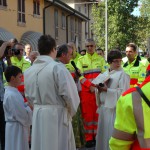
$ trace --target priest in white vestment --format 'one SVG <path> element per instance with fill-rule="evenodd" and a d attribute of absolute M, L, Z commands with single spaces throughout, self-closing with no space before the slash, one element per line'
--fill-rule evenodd
<path fill-rule="evenodd" d="M 79 103 L 79 98 L 76 86 L 69 72 L 62 63 L 54 62 L 57 53 L 55 40 L 49 35 L 44 35 L 39 38 L 38 45 L 39 52 L 41 56 L 38 56 L 33 64 L 25 73 L 25 94 L 28 100 L 32 103 L 34 107 L 33 114 L 32 133 L 31 150 L 76 150 L 73 131 L 71 121 L 77 110 Z"/>
<path fill-rule="evenodd" d="M 104 83 L 104 87 L 102 87 L 98 86 L 97 101 L 98 106 L 99 106 L 98 110 L 99 116 L 98 123 L 98 127 L 96 141 L 96 150 L 110 150 L 109 147 L 109 140 L 112 134 L 114 126 L 114 122 L 116 114 L 116 104 L 118 99 L 124 91 L 125 91 L 129 88 L 130 84 L 130 80 L 129 76 L 125 73 L 123 69 L 121 68 L 122 56 L 120 52 L 116 50 L 114 50 L 109 52 L 107 60 L 110 66 L 109 70 L 108 70 L 103 74 L 109 74 L 110 78 Z"/>

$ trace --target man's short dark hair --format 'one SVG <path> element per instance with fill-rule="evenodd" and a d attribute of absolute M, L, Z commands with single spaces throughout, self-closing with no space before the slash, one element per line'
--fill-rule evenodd
<path fill-rule="evenodd" d="M 42 35 L 38 41 L 38 50 L 41 56 L 42 55 L 47 55 L 52 52 L 53 48 L 57 47 L 56 46 L 56 43 L 54 39 L 55 38 L 53 38 L 49 35 Z"/>
<path fill-rule="evenodd" d="M 120 51 L 116 50 L 111 50 L 108 54 L 107 59 L 108 63 L 112 63 L 114 59 L 122 59 L 122 55 Z"/>
<path fill-rule="evenodd" d="M 104 54 L 104 50 L 100 48 L 97 48 L 96 51 L 102 51 Z"/>
<path fill-rule="evenodd" d="M 25 46 L 21 43 L 15 43 L 12 49 L 15 49 L 17 45 L 18 46 L 19 44 L 19 46 L 23 46 L 23 47 Z"/>
<path fill-rule="evenodd" d="M 16 77 L 19 73 L 22 73 L 22 70 L 19 68 L 15 66 L 8 66 L 5 71 L 6 72 L 4 72 L 7 83 L 8 81 L 9 83 L 12 76 Z"/>
<path fill-rule="evenodd" d="M 135 52 L 137 49 L 137 45 L 136 47 L 135 43 L 130 43 L 125 46 L 127 47 L 131 47 Z"/>
<path fill-rule="evenodd" d="M 67 54 L 68 52 L 68 45 L 66 44 L 64 44 L 57 47 L 57 56 L 56 57 L 58 58 L 62 56 L 62 54 Z"/>
<path fill-rule="evenodd" d="M 16 43 L 14 44 L 18 43 L 18 40 L 16 38 L 14 38 L 10 39 L 11 44 L 12 43 Z"/>

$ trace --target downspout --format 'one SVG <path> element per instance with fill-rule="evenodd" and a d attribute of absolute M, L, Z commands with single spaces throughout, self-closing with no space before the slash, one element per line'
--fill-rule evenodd
<path fill-rule="evenodd" d="M 47 6 L 46 5 L 43 9 L 43 33 L 45 36 L 45 15 L 46 9 L 50 7 L 54 4 L 55 0 L 53 0 L 53 2 Z"/>
<path fill-rule="evenodd" d="M 68 40 L 68 29 L 69 31 L 68 26 L 68 17 L 76 14 L 75 13 L 74 11 L 73 13 L 66 16 L 66 43 L 70 42 Z"/>
<path fill-rule="evenodd" d="M 88 21 L 88 38 L 92 38 L 90 36 L 90 21 Z M 89 14 L 90 14 L 89 11 L 90 13 L 89 8 L 90 10 L 89 5 L 91 4 L 88 4 L 88 18 L 90 17 Z"/>

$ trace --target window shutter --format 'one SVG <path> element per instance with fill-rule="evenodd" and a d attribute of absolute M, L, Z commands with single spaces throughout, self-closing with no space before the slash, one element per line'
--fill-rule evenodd
<path fill-rule="evenodd" d="M 7 6 L 6 0 L 3 0 L 3 6 Z"/>

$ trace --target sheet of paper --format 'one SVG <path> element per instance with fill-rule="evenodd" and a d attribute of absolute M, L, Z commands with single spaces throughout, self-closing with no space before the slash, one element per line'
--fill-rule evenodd
<path fill-rule="evenodd" d="M 106 81 L 110 78 L 109 72 L 107 71 L 105 72 L 104 73 L 97 76 L 92 82 L 94 84 L 104 83 Z"/>

